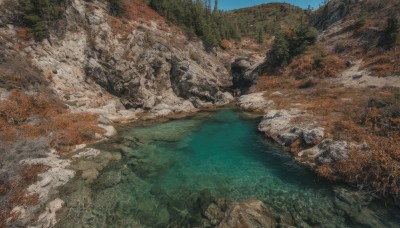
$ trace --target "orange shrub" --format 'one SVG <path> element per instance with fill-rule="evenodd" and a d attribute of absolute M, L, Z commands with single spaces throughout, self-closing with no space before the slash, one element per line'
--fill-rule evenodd
<path fill-rule="evenodd" d="M 102 134 L 104 130 L 97 126 L 97 116 L 92 114 L 84 113 L 75 114 L 70 112 L 64 107 L 60 101 L 46 94 L 40 93 L 34 96 L 29 96 L 21 92 L 13 91 L 8 100 L 4 101 L 0 106 L 0 140 L 4 143 L 11 143 L 19 139 L 46 137 L 51 136 L 51 146 L 63 151 L 67 151 L 71 147 L 75 145 L 93 141 L 96 133 Z"/>
<path fill-rule="evenodd" d="M 10 195 L 6 197 L 6 200 L 2 202 L 3 206 L 0 211 L 0 227 L 6 227 L 5 224 L 6 219 L 11 218 L 11 222 L 17 220 L 20 215 L 19 213 L 11 213 L 12 209 L 16 206 L 25 206 L 36 205 L 39 200 L 39 194 L 29 194 L 27 187 L 31 184 L 38 180 L 37 179 L 38 174 L 45 172 L 49 168 L 40 164 L 35 165 L 25 166 L 20 175 L 20 179 L 18 181 L 14 181 L 11 185 L 12 191 L 10 191 Z M 2 190 L 3 189 L 10 190 L 0 185 L 0 195 Z"/>
<path fill-rule="evenodd" d="M 32 102 L 30 98 L 24 94 L 19 92 L 13 91 L 15 92 L 12 92 L 8 100 L 4 101 L 2 105 L 0 107 L 0 117 L 7 122 L 11 124 L 18 125 L 23 122 L 27 120 L 27 119 L 34 111 L 32 106 Z"/>
<path fill-rule="evenodd" d="M 78 114 L 69 114 L 56 116 L 53 120 L 56 134 L 51 143 L 57 148 L 61 150 L 72 146 L 86 142 L 92 142 L 95 138 L 95 134 L 98 133 L 99 134 L 104 133 L 104 129 L 97 126 L 97 117 L 98 116 L 84 113 Z"/>
<path fill-rule="evenodd" d="M 234 46 L 234 45 L 231 41 L 224 39 L 222 40 L 221 40 L 220 44 L 221 48 L 225 50 L 229 50 L 233 48 Z"/>
<path fill-rule="evenodd" d="M 323 66 L 318 70 L 318 74 L 324 77 L 336 77 L 345 67 L 345 61 L 341 58 L 335 55 L 329 55 L 325 57 L 322 63 Z"/>
<path fill-rule="evenodd" d="M 5 194 L 8 190 L 6 186 L 2 185 L 0 185 L 0 195 L 1 195 Z"/>
<path fill-rule="evenodd" d="M 26 28 L 22 28 L 18 30 L 18 38 L 22 40 L 30 40 L 34 38 L 33 34 L 31 30 L 32 29 Z"/>
<path fill-rule="evenodd" d="M 293 77 L 300 78 L 304 78 L 309 76 L 321 78 L 330 77 L 335 77 L 341 71 L 345 68 L 345 61 L 337 56 L 333 55 L 324 55 L 312 53 L 307 53 L 293 60 L 289 65 L 287 74 Z"/>
<path fill-rule="evenodd" d="M 300 77 L 304 74 L 310 74 L 313 70 L 314 69 L 313 65 L 314 61 L 311 55 L 304 55 L 299 58 L 294 59 L 290 64 L 288 67 L 289 69 L 289 75 L 295 77 Z"/>

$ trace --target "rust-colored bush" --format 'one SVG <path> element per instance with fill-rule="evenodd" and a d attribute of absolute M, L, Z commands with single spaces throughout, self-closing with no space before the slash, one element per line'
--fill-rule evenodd
<path fill-rule="evenodd" d="M 233 48 L 234 46 L 233 42 L 232 42 L 228 40 L 224 39 L 220 41 L 220 47 L 225 50 L 229 50 Z"/>
<path fill-rule="evenodd" d="M 311 77 L 309 76 L 321 78 L 330 77 L 336 77 L 340 71 L 345 68 L 345 61 L 337 56 L 335 55 L 326 55 L 324 49 L 318 46 L 311 46 L 306 53 L 298 57 L 291 62 L 288 67 L 286 74 L 293 77 L 303 79 L 301 78 Z"/>
<path fill-rule="evenodd" d="M 7 123 L 11 125 L 19 125 L 26 121 L 31 117 L 49 117 L 55 115 L 64 111 L 62 104 L 58 101 L 50 96 L 40 93 L 35 96 L 29 96 L 24 93 L 16 91 L 14 91 L 10 94 L 9 98 L 0 105 L 0 117 L 2 121 Z"/>
<path fill-rule="evenodd" d="M 22 93 L 14 91 L 10 95 L 9 99 L 3 102 L 0 107 L 0 117 L 8 123 L 14 125 L 18 125 L 27 120 L 27 119 L 34 111 L 32 105 L 32 101 L 29 97 Z"/>
<path fill-rule="evenodd" d="M 359 143 L 362 140 L 367 143 L 369 147 L 369 151 L 352 151 L 349 158 L 338 162 L 332 165 L 325 165 L 318 168 L 317 171 L 320 175 L 333 180 L 343 180 L 349 183 L 367 190 L 372 190 L 386 198 L 392 199 L 400 197 L 400 140 L 400 111 L 400 105 L 399 101 L 400 93 L 394 89 L 394 91 L 388 90 L 377 94 L 367 102 L 364 112 L 358 111 L 358 123 L 351 120 L 341 120 L 336 123 L 336 127 L 331 134 L 355 141 L 357 135 Z"/>
<path fill-rule="evenodd" d="M 17 34 L 19 39 L 24 40 L 30 40 L 34 38 L 34 36 L 31 30 L 32 29 L 26 28 L 21 28 L 19 29 Z"/>
<path fill-rule="evenodd" d="M 68 111 L 60 101 L 48 95 L 41 93 L 31 96 L 21 92 L 13 91 L 7 100 L 0 105 L 0 141 L 7 143 L 12 143 L 19 139 L 35 138 L 42 137 L 51 137 L 51 146 L 65 152 L 72 146 L 86 142 L 92 142 L 95 138 L 96 133 L 102 134 L 104 130 L 97 126 L 97 116 L 92 114 L 84 113 L 73 114 Z"/>
<path fill-rule="evenodd" d="M 8 188 L 4 185 L 0 185 L 0 195 L 4 195 L 8 190 Z"/>
<path fill-rule="evenodd" d="M 95 134 L 98 133 L 99 134 L 104 133 L 104 129 L 97 126 L 97 116 L 89 114 L 83 113 L 78 114 L 74 114 L 60 115 L 55 117 L 53 125 L 56 133 L 51 143 L 53 146 L 61 150 L 64 150 L 72 146 L 86 142 L 92 142 L 95 138 Z"/>

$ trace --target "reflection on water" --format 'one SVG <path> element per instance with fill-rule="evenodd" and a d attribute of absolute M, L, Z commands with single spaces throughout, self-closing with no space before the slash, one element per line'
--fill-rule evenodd
<path fill-rule="evenodd" d="M 141 127 L 135 126 L 127 130 L 122 131 L 117 139 L 96 146 L 103 151 L 122 153 L 121 161 L 110 162 L 91 182 L 78 176 L 60 191 L 60 196 L 66 203 L 66 207 L 60 215 L 59 227 L 205 227 L 209 224 L 202 215 L 201 199 L 205 191 L 211 193 L 212 198 L 222 198 L 239 201 L 250 198 L 260 199 L 274 209 L 276 214 L 284 213 L 290 216 L 294 226 L 305 227 L 317 226 L 322 227 L 395 227 L 399 224 L 398 211 L 392 208 L 386 208 L 367 195 L 349 190 L 341 186 L 336 186 L 319 179 L 309 171 L 293 162 L 291 157 L 259 134 L 256 129 L 258 120 L 242 118 L 240 113 L 232 110 L 225 110 L 207 115 L 199 115 L 198 117 Z"/>

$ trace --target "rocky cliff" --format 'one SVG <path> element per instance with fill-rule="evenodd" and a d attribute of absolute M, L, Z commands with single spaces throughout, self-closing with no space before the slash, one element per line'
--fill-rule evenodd
<path fill-rule="evenodd" d="M 233 84 L 230 75 L 225 67 L 212 55 L 205 52 L 200 42 L 189 41 L 179 29 L 167 25 L 161 17 L 135 19 L 137 13 L 128 8 L 128 15 L 121 18 L 110 16 L 107 11 L 107 5 L 101 1 L 93 1 L 73 0 L 66 10 L 64 22 L 51 32 L 50 38 L 39 43 L 21 39 L 21 29 L 13 25 L 6 15 L 13 13 L 4 8 L 0 32 L 4 45 L 12 51 L 17 45 L 25 58 L 32 60 L 33 64 L 49 76 L 51 86 L 63 100 L 69 104 L 72 109 L 79 111 L 88 111 L 98 113 L 109 113 L 110 118 L 127 116 L 130 112 L 123 110 L 130 109 L 152 111 L 158 115 L 166 115 L 175 111 L 190 111 L 206 106 L 226 104 L 232 100 L 232 96 L 225 91 Z M 142 4 L 141 7 L 148 7 Z"/>

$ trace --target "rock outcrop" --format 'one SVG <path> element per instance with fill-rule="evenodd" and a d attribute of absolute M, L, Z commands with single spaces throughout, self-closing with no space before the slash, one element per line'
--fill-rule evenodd
<path fill-rule="evenodd" d="M 331 163 L 348 158 L 350 152 L 350 148 L 347 142 L 342 140 L 334 140 L 326 139 L 317 145 L 309 149 L 301 151 L 298 155 L 299 157 L 304 158 L 312 159 L 316 162 L 320 164 L 327 163 Z"/>
<path fill-rule="evenodd" d="M 205 52 L 201 42 L 197 41 L 189 41 L 183 33 L 178 28 L 167 25 L 160 16 L 146 23 L 138 20 L 117 18 L 109 15 L 106 3 L 99 1 L 93 1 L 73 0 L 67 8 L 65 14 L 65 24 L 55 31 L 51 31 L 50 38 L 40 42 L 18 40 L 18 28 L 12 25 L 5 15 L 0 24 L 0 38 L 4 37 L 6 45 L 11 48 L 5 50 L 12 51 L 15 46 L 9 40 L 15 40 L 24 45 L 20 52 L 23 58 L 31 59 L 34 65 L 44 72 L 51 84 L 50 87 L 76 112 L 85 111 L 102 114 L 112 120 L 123 119 L 128 120 L 137 118 L 136 114 L 144 110 L 155 113 L 154 117 L 171 114 L 176 111 L 181 112 L 195 111 L 197 108 L 228 104 L 234 98 L 226 91 L 232 84 L 232 79 L 229 72 L 221 62 L 213 55 Z"/>
<path fill-rule="evenodd" d="M 254 93 L 246 95 L 241 96 L 238 100 L 237 104 L 241 109 L 245 111 L 258 112 L 264 112 L 273 107 L 274 103 L 273 101 L 269 100 L 267 100 L 264 96 L 264 92 L 259 92 L 261 93 Z"/>
<path fill-rule="evenodd" d="M 317 127 L 318 123 L 308 114 L 306 112 L 295 109 L 289 110 L 271 110 L 266 113 L 258 127 L 259 131 L 263 132 L 267 137 L 271 138 L 282 146 L 292 147 L 297 141 L 303 150 L 296 151 L 296 160 L 302 163 L 313 167 L 325 164 L 331 164 L 348 158 L 352 150 L 363 151 L 367 153 L 369 148 L 366 143 L 360 144 L 350 143 L 344 140 L 329 138 L 325 133 L 325 129 L 321 127 Z M 295 118 L 299 118 L 300 120 L 295 121 Z"/>
<path fill-rule="evenodd" d="M 295 109 L 291 110 L 271 110 L 264 116 L 262 121 L 259 125 L 258 129 L 262 132 L 264 132 L 266 136 L 271 138 L 280 144 L 284 146 L 289 146 L 297 140 L 300 140 L 307 145 L 315 145 L 323 139 L 324 135 L 324 129 L 319 127 L 311 128 L 314 123 L 313 121 L 298 123 L 298 124 L 290 122 L 297 117 L 307 116 L 306 112 Z"/>

